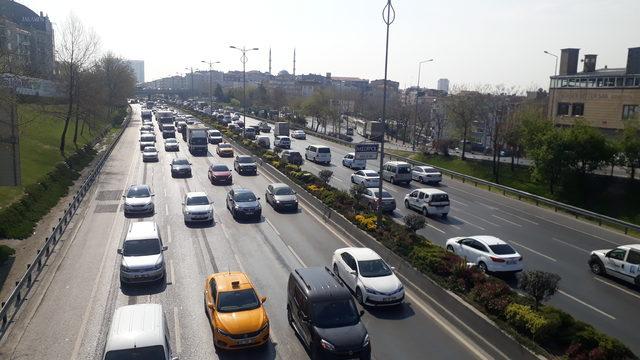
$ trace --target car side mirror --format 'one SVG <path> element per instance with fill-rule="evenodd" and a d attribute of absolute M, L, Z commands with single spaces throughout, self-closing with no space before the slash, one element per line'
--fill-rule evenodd
<path fill-rule="evenodd" d="M 215 311 L 215 307 L 213 303 L 207 303 L 207 308 L 212 311 Z"/>
<path fill-rule="evenodd" d="M 162 251 L 167 251 L 168 249 L 168 245 L 167 247 L 166 245 L 162 247 Z"/>
<path fill-rule="evenodd" d="M 123 199 L 126 198 L 126 195 L 123 194 L 122 197 Z"/>
<path fill-rule="evenodd" d="M 257 196 L 257 200 L 260 200 L 262 198 L 258 197 Z"/>
<path fill-rule="evenodd" d="M 292 192 L 295 196 L 297 193 L 294 189 Z"/>
<path fill-rule="evenodd" d="M 307 322 L 309 321 L 309 316 L 305 314 L 301 311 L 299 311 L 299 317 L 300 317 L 302 321 Z"/>
<path fill-rule="evenodd" d="M 123 252 L 122 249 L 118 248 L 120 249 L 117 249 L 117 253 L 120 255 L 122 255 Z"/>
<path fill-rule="evenodd" d="M 351 270 L 348 272 L 352 275 L 357 275 L 357 271 L 355 270 Z"/>
<path fill-rule="evenodd" d="M 264 296 L 262 297 L 261 298 L 261 303 L 265 303 L 267 299 L 267 298 L 268 297 Z"/>
<path fill-rule="evenodd" d="M 606 257 L 610 257 L 610 255 L 612 251 L 610 251 L 606 253 L 605 256 Z"/>
<path fill-rule="evenodd" d="M 359 312 L 359 316 L 361 317 L 364 316 L 365 313 L 364 310 L 362 310 Z"/>
<path fill-rule="evenodd" d="M 184 207 L 185 203 L 184 202 L 181 203 Z"/>
<path fill-rule="evenodd" d="M 396 268 L 395 266 L 391 266 L 390 268 L 393 272 L 394 270 L 395 272 Z"/>

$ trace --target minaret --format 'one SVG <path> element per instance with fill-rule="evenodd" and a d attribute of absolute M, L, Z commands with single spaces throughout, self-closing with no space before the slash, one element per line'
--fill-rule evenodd
<path fill-rule="evenodd" d="M 296 74 L 296 50 L 294 47 L 293 62 L 293 76 L 297 75 Z"/>
<path fill-rule="evenodd" d="M 269 73 L 271 76 L 272 72 L 272 61 L 271 52 L 271 48 L 269 48 Z"/>

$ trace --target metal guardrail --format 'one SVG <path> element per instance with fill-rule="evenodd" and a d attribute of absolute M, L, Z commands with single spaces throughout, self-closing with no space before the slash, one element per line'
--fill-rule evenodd
<path fill-rule="evenodd" d="M 62 217 L 58 218 L 58 222 L 56 226 L 52 228 L 51 234 L 46 238 L 43 247 L 37 250 L 37 254 L 31 263 L 27 264 L 27 270 L 18 282 L 16 280 L 14 289 L 6 300 L 1 302 L 0 317 L 0 336 L 4 335 L 9 325 L 9 312 L 13 309 L 12 316 L 16 314 L 24 299 L 24 295 L 31 289 L 35 279 L 41 272 L 58 242 L 62 237 L 71 220 L 75 214 L 85 196 L 89 191 L 118 141 L 126 129 L 131 117 L 129 113 L 121 123 L 121 128 L 113 142 L 95 165 L 91 172 L 82 184 L 67 207 Z M 99 140 L 97 137 L 91 144 L 95 146 Z M 102 134 L 104 136 L 109 130 L 105 130 Z"/>

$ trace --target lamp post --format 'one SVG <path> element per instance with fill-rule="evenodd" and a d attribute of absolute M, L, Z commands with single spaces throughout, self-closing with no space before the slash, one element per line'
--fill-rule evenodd
<path fill-rule="evenodd" d="M 194 78 L 193 67 L 185 67 L 185 70 L 189 70 L 190 71 L 191 81 L 191 90 L 190 94 L 192 98 L 193 97 L 194 91 Z"/>
<path fill-rule="evenodd" d="M 422 61 L 419 62 L 418 71 L 418 76 L 416 89 L 415 106 L 415 114 L 414 123 L 413 136 L 412 151 L 415 151 L 417 139 L 417 134 L 416 134 L 418 118 L 418 101 L 420 85 L 421 66 L 422 64 L 434 61 L 434 59 L 430 59 Z"/>
<path fill-rule="evenodd" d="M 242 53 L 241 60 L 243 67 L 243 126 L 246 127 L 246 63 L 248 60 L 246 53 L 250 51 L 259 50 L 259 48 L 252 48 L 248 49 L 244 46 L 241 48 L 234 46 L 230 46 L 230 48 L 238 50 Z"/>
<path fill-rule="evenodd" d="M 217 61 L 208 61 L 202 60 L 201 62 L 209 65 L 209 90 L 210 110 L 210 114 L 213 114 L 213 101 L 212 99 L 213 97 L 212 92 L 213 94 L 212 85 L 212 74 L 213 64 L 218 64 L 221 62 Z"/>
<path fill-rule="evenodd" d="M 548 55 L 553 56 L 555 59 L 555 65 L 554 72 L 554 76 L 557 75 L 558 57 L 557 55 L 549 52 L 545 50 L 544 53 Z"/>
<path fill-rule="evenodd" d="M 386 25 L 385 61 L 384 72 L 383 98 L 381 124 L 382 122 L 382 133 L 380 141 L 380 161 L 379 163 L 380 175 L 382 174 L 384 162 L 384 145 L 386 129 L 386 105 L 387 85 L 388 63 L 389 33 L 390 25 L 395 21 L 395 10 L 391 4 L 391 0 L 387 0 L 387 4 L 383 9 L 382 14 L 383 20 Z M 379 186 L 378 187 L 377 225 L 380 229 L 382 225 L 382 180 L 380 176 Z"/>
<path fill-rule="evenodd" d="M 551 105 L 549 111 L 549 116 L 554 124 L 555 124 L 555 118 L 554 114 L 555 106 L 555 91 L 552 90 L 553 85 L 553 78 L 550 82 L 549 89 L 550 95 L 552 91 L 554 96 L 550 96 Z M 548 55 L 553 56 L 555 59 L 554 76 L 557 76 L 558 59 L 557 55 L 545 50 L 544 53 Z"/>

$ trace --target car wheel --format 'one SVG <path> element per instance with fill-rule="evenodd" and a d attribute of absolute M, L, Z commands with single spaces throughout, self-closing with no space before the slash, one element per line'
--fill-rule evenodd
<path fill-rule="evenodd" d="M 635 282 L 636 288 L 637 286 L 640 290 L 640 276 L 639 276 L 635 278 Z"/>
<path fill-rule="evenodd" d="M 602 263 L 598 258 L 597 260 L 591 261 L 590 268 L 593 274 L 594 273 L 596 275 L 600 275 L 604 274 L 604 267 Z M 638 279 L 636 279 L 636 284 L 638 283 Z"/>
<path fill-rule="evenodd" d="M 479 262 L 481 263 L 478 263 L 478 268 L 479 268 L 481 272 L 485 273 L 489 272 L 488 271 L 487 265 L 483 262 Z"/>
<path fill-rule="evenodd" d="M 419 177 L 419 181 L 420 183 L 424 183 L 424 178 L 423 177 Z"/>
<path fill-rule="evenodd" d="M 391 176 L 390 181 L 392 184 L 396 184 L 395 179 L 396 178 L 392 177 Z"/>
<path fill-rule="evenodd" d="M 404 201 L 405 208 L 409 209 L 410 208 L 409 201 L 407 200 Z"/>
<path fill-rule="evenodd" d="M 356 292 L 356 299 L 360 305 L 364 306 L 364 300 L 362 292 L 359 287 L 358 289 L 357 287 Z"/>
<path fill-rule="evenodd" d="M 422 213 L 425 217 L 429 215 L 427 207 L 425 207 L 422 209 Z"/>
<path fill-rule="evenodd" d="M 354 178 L 353 177 L 349 178 L 351 179 L 351 183 L 354 183 L 355 184 Z"/>
<path fill-rule="evenodd" d="M 340 277 L 337 264 L 334 263 L 333 266 L 333 273 L 339 277 Z"/>
<path fill-rule="evenodd" d="M 455 251 L 453 247 L 454 246 L 449 245 L 448 244 L 446 248 L 447 250 L 448 251 L 454 253 L 455 253 Z"/>
<path fill-rule="evenodd" d="M 448 215 L 447 213 L 443 213 L 445 214 L 441 214 L 441 218 L 446 219 Z"/>

